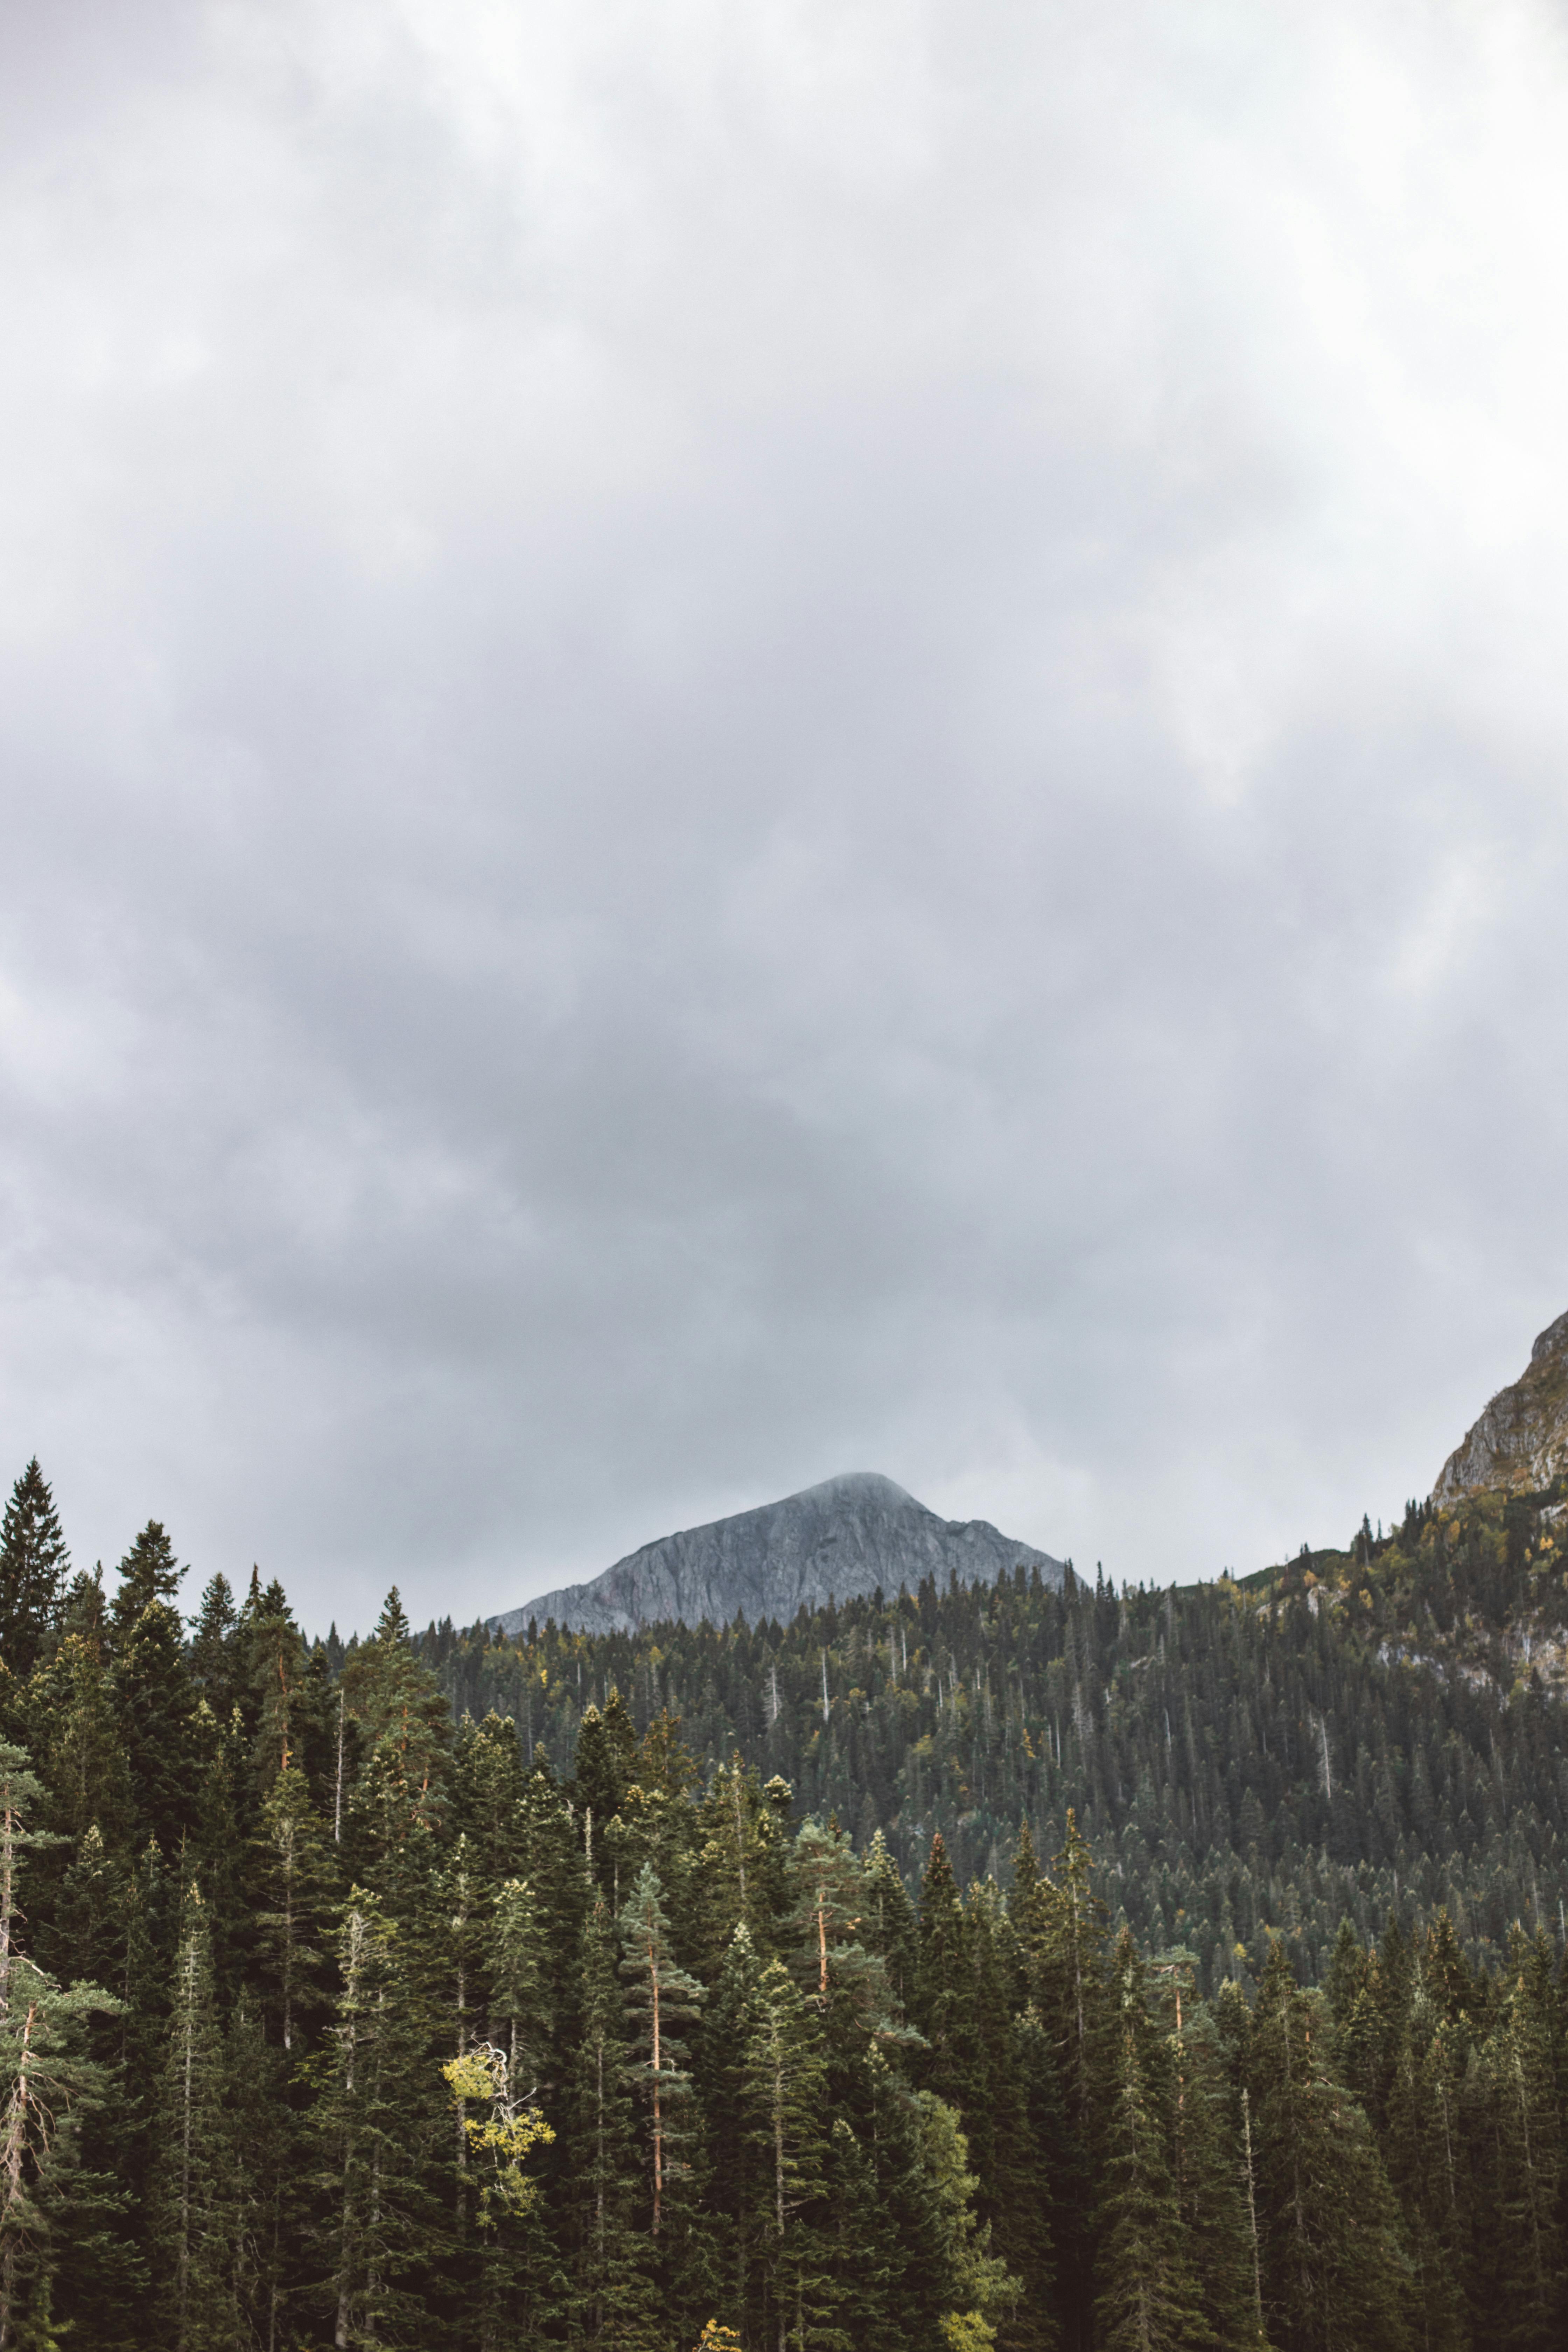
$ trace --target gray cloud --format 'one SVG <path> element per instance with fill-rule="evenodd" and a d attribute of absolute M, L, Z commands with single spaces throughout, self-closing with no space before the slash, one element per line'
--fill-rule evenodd
<path fill-rule="evenodd" d="M 5 848 L 0 971 L 0 1430 L 52 1472 L 79 1557 L 113 1556 L 157 1512 L 197 1570 L 281 1573 L 310 1622 L 363 1622 L 395 1575 L 418 1613 L 501 1608 L 656 1535 L 856 1465 L 1133 1579 L 1245 1566 L 1425 1489 L 1468 1417 L 1568 1297 L 1563 1165 L 1564 338 L 1554 291 L 1568 185 L 1568 74 L 1545 7 L 1055 8 L 626 9 L 333 6 L 74 9 L 7 22 L 0 275 L 13 355 L 0 391 L 0 724 Z"/>

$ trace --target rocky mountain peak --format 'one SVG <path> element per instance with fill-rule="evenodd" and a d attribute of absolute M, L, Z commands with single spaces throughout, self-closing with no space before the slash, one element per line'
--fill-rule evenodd
<path fill-rule="evenodd" d="M 786 1623 L 800 1608 L 916 1587 L 922 1577 L 993 1584 L 1001 1570 L 1037 1569 L 1049 1582 L 1060 1583 L 1063 1563 L 983 1521 L 944 1521 L 886 1475 L 863 1472 L 844 1474 L 768 1505 L 658 1539 L 618 1561 L 589 1582 L 548 1592 L 489 1621 L 504 1633 L 521 1633 L 530 1619 L 593 1633 L 628 1632 L 658 1621 L 729 1622 L 740 1612 L 752 1623 L 767 1616 Z"/>
<path fill-rule="evenodd" d="M 1552 1356 L 1568 1353 L 1568 1311 L 1565 1311 L 1542 1331 L 1536 1339 L 1531 1349 L 1531 1360 L 1533 1364 Z"/>
<path fill-rule="evenodd" d="M 1568 1315 L 1566 1311 L 1548 1326 L 1534 1341 L 1528 1366 L 1518 1381 L 1496 1394 L 1442 1468 L 1433 1491 L 1434 1501 L 1453 1500 L 1468 1493 L 1510 1488 L 1535 1492 L 1568 1469 Z"/>

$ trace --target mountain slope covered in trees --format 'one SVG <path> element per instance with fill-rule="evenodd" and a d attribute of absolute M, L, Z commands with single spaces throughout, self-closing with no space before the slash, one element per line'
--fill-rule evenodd
<path fill-rule="evenodd" d="M 1095 1848 L 1104 1898 L 1142 1941 L 1189 1945 L 1208 1993 L 1228 1974 L 1256 1977 L 1277 1934 L 1307 1979 L 1321 1976 L 1343 1916 L 1369 1934 L 1396 1909 L 1409 1921 L 1443 1905 L 1473 1961 L 1501 1950 L 1514 1919 L 1560 1931 L 1568 1894 L 1568 1762 L 1556 1687 L 1568 1623 L 1558 1485 L 1537 1495 L 1472 1496 L 1441 1509 L 1412 1506 L 1398 1530 L 1310 1555 L 1249 1581 L 1122 1594 L 1071 1578 L 1062 1592 L 1027 1574 L 798 1613 L 790 1624 L 653 1627 L 638 1636 L 590 1637 L 548 1627 L 518 1643 L 432 1627 L 420 1645 L 458 1713 L 515 1719 L 525 1752 L 570 1759 L 585 1707 L 618 1687 L 640 1727 L 668 1706 L 708 1772 L 734 1753 L 789 1782 L 802 1809 L 836 1815 L 862 1845 L 879 1830 L 911 1885 L 938 1829 L 962 1877 L 1005 1874 L 1022 1821 L 1042 1852 L 1059 1847 L 1069 1806 Z"/>
<path fill-rule="evenodd" d="M 1568 1993 L 1563 1972 L 1563 1716 L 1538 1663 L 1565 1612 L 1555 1488 L 1429 1507 L 1247 1585 L 1139 1595 L 1023 1575 L 745 1624 L 611 1635 L 410 1633 L 395 1593 L 368 1640 L 307 1643 L 276 1583 L 237 1598 L 216 1577 L 184 1623 L 174 1548 L 154 1522 L 132 1545 L 112 1598 L 68 1564 L 37 1465 L 16 1483 L 0 1545 L 0 2347 L 472 2352 L 552 2346 L 758 2352 L 1176 2352 L 1179 2347 L 1549 2352 L 1568 2330 Z"/>

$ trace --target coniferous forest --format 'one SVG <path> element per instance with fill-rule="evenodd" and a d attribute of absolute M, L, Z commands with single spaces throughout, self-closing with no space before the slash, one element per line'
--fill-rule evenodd
<path fill-rule="evenodd" d="M 1242 1582 L 1136 1593 L 1075 1578 L 879 1596 L 780 1624 L 653 1628 L 633 1638 L 410 1629 L 395 1591 L 367 1638 L 307 1638 L 278 1582 L 208 1580 L 191 1612 L 170 1536 L 150 1522 L 106 1585 L 71 1564 L 37 1464 L 18 1478 L 0 1528 L 0 2347 L 467 2351 L 595 2345 L 641 2352 L 978 2352 L 1274 2347 L 1276 2352 L 1555 2352 L 1568 2338 L 1568 1768 L 1556 1683 L 1568 1615 L 1554 1492 L 1408 1510 L 1403 1525 Z"/>

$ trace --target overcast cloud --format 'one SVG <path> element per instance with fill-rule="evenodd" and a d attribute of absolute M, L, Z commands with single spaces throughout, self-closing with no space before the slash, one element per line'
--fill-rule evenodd
<path fill-rule="evenodd" d="M 1400 1507 L 1568 1298 L 1568 49 L 1556 7 L 1389 0 L 288 0 L 207 6 L 10 0 L 0 15 L 0 1469 L 40 1453 L 79 1560 L 112 1559 L 155 1514 L 195 1571 L 280 1574 L 308 1625 L 365 1623 L 394 1577 L 416 1616 L 503 1608 L 666 1531 L 855 1467 L 1132 1580 L 1245 1569 Z"/>

